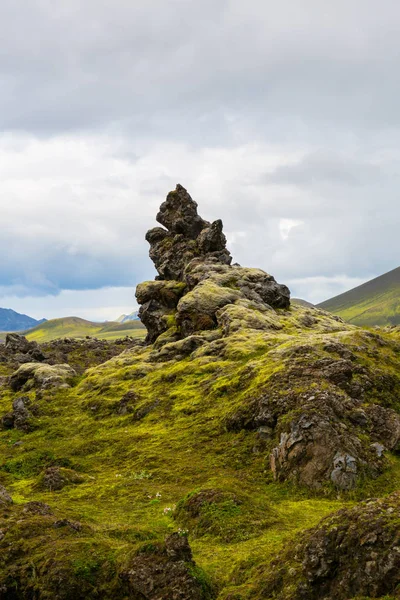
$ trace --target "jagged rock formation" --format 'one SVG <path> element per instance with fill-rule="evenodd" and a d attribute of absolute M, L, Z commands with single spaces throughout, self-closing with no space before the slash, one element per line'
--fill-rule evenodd
<path fill-rule="evenodd" d="M 271 450 L 268 462 L 274 477 L 278 481 L 290 480 L 309 487 L 318 488 L 325 484 L 332 484 L 336 489 L 347 490 L 356 487 L 364 476 L 376 478 L 386 466 L 384 451 L 400 451 L 400 415 L 390 407 L 377 404 L 386 395 L 395 399 L 400 391 L 400 383 L 396 377 L 392 377 L 377 370 L 370 370 L 360 363 L 357 346 L 352 353 L 350 346 L 326 340 L 321 349 L 326 353 L 322 358 L 313 346 L 295 346 L 279 357 L 283 369 L 272 375 L 261 394 L 227 419 L 226 425 L 229 430 L 237 431 L 245 429 L 257 431 L 258 437 L 257 451 Z M 380 337 L 376 335 L 376 342 L 383 343 Z"/>
<path fill-rule="evenodd" d="M 19 363 L 24 363 L 36 361 L 40 362 L 45 360 L 45 356 L 36 341 L 29 342 L 24 336 L 15 333 L 11 333 L 6 335 L 5 348 L 12 356 L 14 360 Z"/>
<path fill-rule="evenodd" d="M 305 533 L 295 548 L 280 556 L 270 565 L 270 571 L 261 585 L 262 598 L 280 598 L 284 600 L 347 600 L 354 597 L 380 598 L 392 593 L 398 598 L 400 579 L 400 530 L 398 525 L 400 517 L 400 493 L 396 492 L 387 498 L 369 500 L 351 509 L 344 509 L 323 520 L 317 527 Z"/>
<path fill-rule="evenodd" d="M 156 218 L 165 228 L 157 227 L 147 231 L 146 238 L 150 245 L 150 256 L 158 272 L 156 281 L 143 283 L 137 286 L 136 295 L 140 308 L 139 315 L 148 330 L 147 342 L 165 343 L 184 338 L 198 332 L 221 328 L 226 331 L 237 317 L 259 319 L 259 329 L 263 328 L 263 314 L 276 308 L 288 308 L 290 303 L 290 292 L 286 286 L 277 284 L 274 278 L 261 270 L 243 268 L 238 265 L 231 265 L 232 259 L 227 247 L 221 219 L 210 223 L 202 219 L 197 212 L 197 204 L 179 183 L 174 191 L 169 193 Z"/>
<path fill-rule="evenodd" d="M 160 276 L 137 287 L 152 344 L 65 339 L 39 345 L 45 360 L 21 364 L 14 358 L 24 354 L 27 340 L 0 346 L 0 483 L 0 539 L 0 598 L 7 600 L 39 599 L 188 600 L 307 600 L 392 599 L 399 596 L 399 495 L 392 493 L 400 488 L 400 329 L 364 331 L 317 308 L 289 303 L 289 292 L 263 271 L 232 265 L 220 222 L 209 224 L 198 216 L 195 204 L 180 186 L 161 208 L 159 220 L 167 229 L 152 230 L 148 236 Z M 381 495 L 382 501 L 364 499 Z"/>

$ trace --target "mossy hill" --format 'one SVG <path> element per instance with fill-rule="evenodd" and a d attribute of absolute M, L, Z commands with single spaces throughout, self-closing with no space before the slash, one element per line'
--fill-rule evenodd
<path fill-rule="evenodd" d="M 339 316 L 350 323 L 361 326 L 379 326 L 400 325 L 400 267 L 384 274 L 333 298 L 325 301 L 318 305 L 321 308 Z"/>
<path fill-rule="evenodd" d="M 49 320 L 22 333 L 27 337 L 27 339 L 36 341 L 42 343 L 65 337 L 76 338 L 81 338 L 87 336 L 94 336 L 100 339 L 106 339 L 113 340 L 125 335 L 143 337 L 145 336 L 145 329 L 140 321 L 130 321 L 125 323 L 109 322 L 102 323 L 92 322 L 76 317 L 66 317 Z"/>
<path fill-rule="evenodd" d="M 144 285 L 139 293 L 153 343 L 137 342 L 106 361 L 84 350 L 84 341 L 73 351 L 86 354 L 86 370 L 69 370 L 57 362 L 57 342 L 39 348 L 14 338 L 0 357 L 0 409 L 4 417 L 0 438 L 0 598 L 73 599 L 223 600 L 390 599 L 400 598 L 400 498 L 396 492 L 400 487 L 400 332 L 398 328 L 368 332 L 319 309 L 290 304 L 288 290 L 262 271 L 230 266 L 220 226 L 198 221 L 189 238 L 188 263 L 163 261 L 164 278 Z M 150 239 L 185 248 L 186 232 L 183 214 L 178 232 L 150 234 Z M 197 213 L 178 187 L 172 210 L 189 205 L 193 220 Z M 37 361 L 25 362 L 23 351 Z"/>

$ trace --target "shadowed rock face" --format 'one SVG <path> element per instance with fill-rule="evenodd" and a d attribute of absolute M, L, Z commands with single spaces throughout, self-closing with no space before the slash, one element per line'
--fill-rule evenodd
<path fill-rule="evenodd" d="M 212 330 L 219 327 L 228 332 L 230 317 L 220 311 L 228 305 L 236 305 L 242 313 L 257 310 L 259 314 L 278 308 L 288 308 L 290 303 L 290 293 L 287 287 L 276 283 L 273 277 L 258 269 L 248 269 L 235 265 L 231 266 L 232 258 L 226 247 L 226 240 L 221 219 L 211 223 L 201 218 L 197 212 L 197 204 L 179 183 L 174 191 L 169 193 L 156 218 L 165 228 L 157 227 L 147 231 L 146 238 L 150 245 L 150 256 L 158 272 L 155 282 L 144 282 L 137 287 L 136 296 L 141 308 L 138 314 L 148 330 L 147 342 L 151 343 L 167 332 L 160 344 L 178 340 L 200 331 Z"/>
<path fill-rule="evenodd" d="M 230 264 L 232 260 L 229 252 L 226 248 L 226 238 L 222 231 L 222 221 L 218 220 L 211 224 L 200 217 L 197 213 L 197 205 L 183 187 L 178 184 L 175 191 L 169 193 L 166 200 L 161 206 L 156 218 L 166 229 L 158 227 L 149 230 L 145 236 L 150 245 L 150 257 L 153 261 L 159 274 L 157 279 L 166 280 L 183 280 L 185 267 L 195 257 L 212 257 L 224 264 Z"/>

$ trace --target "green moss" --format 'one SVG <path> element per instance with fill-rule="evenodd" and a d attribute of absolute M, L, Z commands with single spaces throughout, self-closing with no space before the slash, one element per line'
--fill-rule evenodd
<path fill-rule="evenodd" d="M 272 386 L 273 378 L 294 361 L 299 348 L 310 346 L 310 360 L 329 355 L 323 349 L 328 340 L 343 343 L 353 351 L 359 364 L 380 375 L 399 376 L 397 341 L 391 333 L 382 333 L 384 344 L 356 329 L 335 321 L 321 311 L 316 311 L 316 324 L 307 330 L 299 325 L 305 309 L 298 307 L 275 314 L 281 329 L 240 329 L 219 340 L 220 346 L 214 354 L 215 342 L 207 341 L 184 360 L 157 363 L 150 360 L 154 348 L 136 348 L 86 371 L 69 390 L 41 390 L 36 400 L 34 389 L 29 393 L 39 406 L 38 427 L 32 433 L 0 430 L 0 480 L 12 493 L 17 507 L 28 501 L 44 501 L 58 511 L 60 517 L 83 522 L 84 530 L 74 533 L 45 527 L 45 535 L 35 538 L 39 525 L 31 521 L 32 542 L 25 542 L 27 552 L 18 563 L 23 578 L 15 585 L 44 586 L 46 568 L 52 573 L 49 556 L 55 557 L 78 584 L 83 581 L 88 599 L 96 585 L 106 599 L 115 584 L 115 570 L 144 544 L 160 544 L 169 533 L 181 527 L 188 529 L 196 563 L 217 584 L 222 599 L 233 593 L 247 599 L 260 566 L 264 565 L 286 544 L 294 544 L 301 531 L 316 524 L 323 516 L 365 497 L 386 494 L 400 484 L 399 459 L 388 454 L 386 471 L 375 480 L 365 479 L 356 491 L 339 495 L 332 490 L 311 491 L 273 482 L 265 462 L 265 453 L 255 452 L 256 434 L 253 430 L 226 431 L 227 418 L 241 410 L 245 410 Z M 41 472 L 50 465 L 74 470 L 85 478 L 81 485 L 70 485 L 56 492 L 40 489 Z M 199 515 L 192 518 L 181 512 L 181 505 L 192 491 L 218 489 L 228 494 L 223 502 L 206 505 Z M 397 392 L 390 386 L 370 393 L 367 401 L 390 403 Z M 135 412 L 121 414 L 115 409 L 128 392 L 135 395 L 134 411 L 143 411 L 138 419 Z M 0 389 L 0 406 L 3 413 L 10 411 L 12 400 L 19 396 L 3 385 Z M 22 529 L 16 528 L 12 543 L 23 540 Z M 296 394 L 305 392 L 300 381 L 293 383 Z M 0 365 L 3 375 L 10 375 L 9 367 Z M 287 413 L 280 425 L 295 415 Z M 109 583 L 99 574 L 105 571 Z M 235 290 L 224 288 L 230 295 Z M 322 388 L 331 384 L 320 382 Z"/>

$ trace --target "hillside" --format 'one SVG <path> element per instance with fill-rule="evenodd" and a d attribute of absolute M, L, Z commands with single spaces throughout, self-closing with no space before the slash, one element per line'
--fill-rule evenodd
<path fill-rule="evenodd" d="M 86 370 L 76 371 L 67 355 L 68 340 L 51 342 L 40 359 L 44 347 L 16 338 L 0 349 L 0 556 L 0 588 L 3 599 L 110 600 L 397 600 L 400 592 L 400 432 L 400 329 L 371 332 L 356 327 L 322 310 L 291 303 L 289 289 L 264 271 L 232 265 L 221 221 L 209 223 L 197 215 L 197 206 L 180 185 L 160 207 L 157 219 L 161 226 L 147 232 L 150 254 L 161 278 L 136 286 L 141 318 L 148 328 L 147 343 L 132 341 L 120 353 L 101 363 L 100 350 L 91 358 L 92 339 L 77 343 L 73 359 L 86 358 Z M 59 345 L 63 353 L 62 363 L 56 362 Z M 25 357 L 38 356 L 36 363 Z"/>
<path fill-rule="evenodd" d="M 34 319 L 24 314 L 17 313 L 17 312 L 11 309 L 0 308 L 0 332 L 21 331 L 30 328 L 40 324 L 45 321 L 45 319 L 39 320 Z"/>
<path fill-rule="evenodd" d="M 100 323 L 91 322 L 77 317 L 67 317 L 49 320 L 35 327 L 24 332 L 27 338 L 41 343 L 64 337 L 77 338 L 88 336 L 93 336 L 102 339 L 115 339 L 124 336 L 144 337 L 145 333 L 145 329 L 140 321 L 121 323 L 112 322 Z"/>
<path fill-rule="evenodd" d="M 321 303 L 317 306 L 341 317 L 350 323 L 363 326 L 386 325 L 396 325 L 400 324 L 400 267 L 393 270 L 351 290 Z"/>

